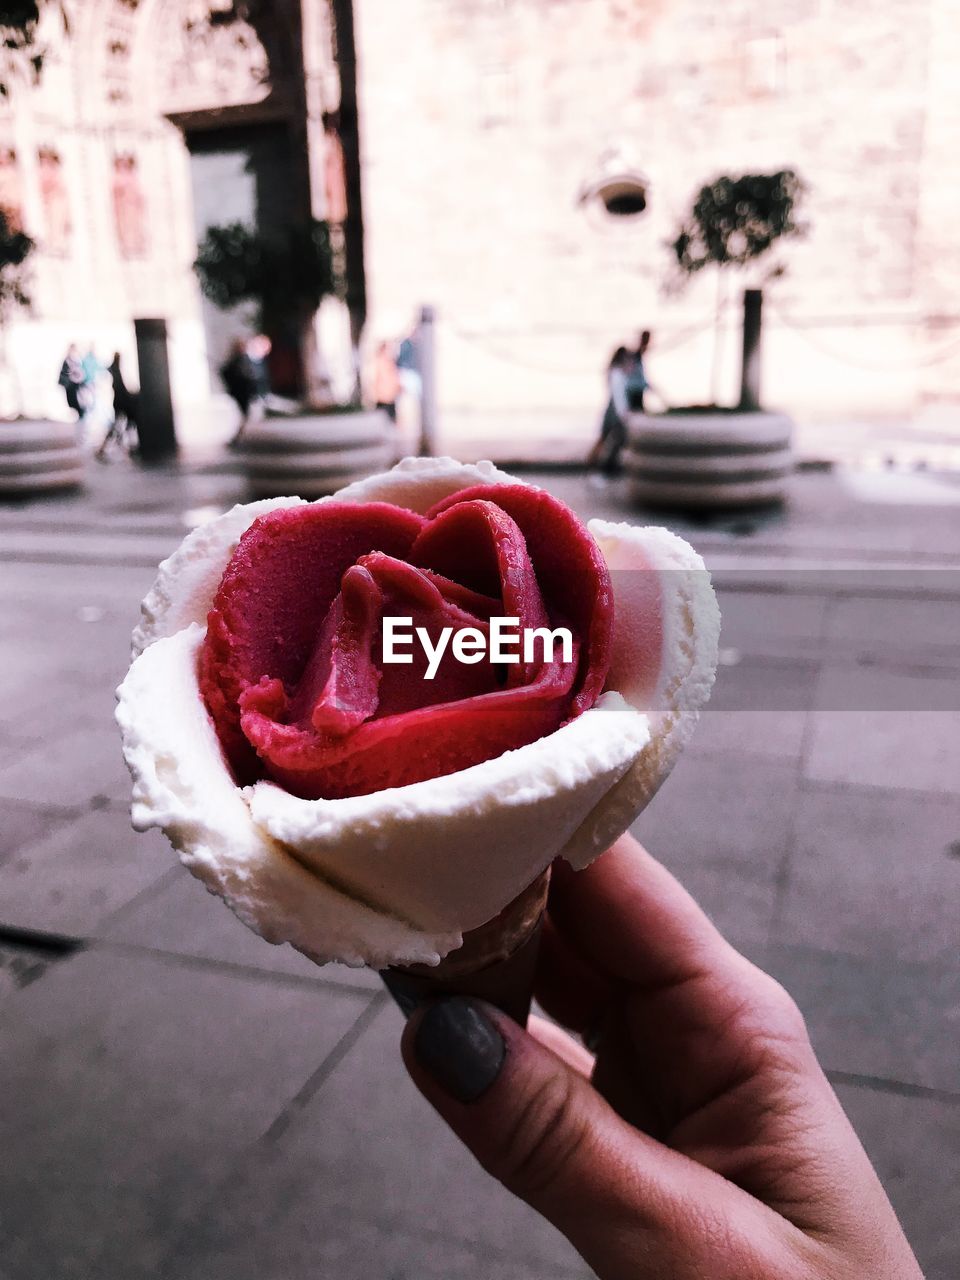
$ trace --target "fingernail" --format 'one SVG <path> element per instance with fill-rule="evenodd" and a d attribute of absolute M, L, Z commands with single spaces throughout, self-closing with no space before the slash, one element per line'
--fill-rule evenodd
<path fill-rule="evenodd" d="M 442 1000 L 428 1007 L 415 1034 L 414 1051 L 418 1063 L 448 1094 L 461 1103 L 473 1103 L 493 1084 L 500 1072 L 506 1053 L 505 1043 L 499 1031 L 475 1002 L 460 996 Z"/>

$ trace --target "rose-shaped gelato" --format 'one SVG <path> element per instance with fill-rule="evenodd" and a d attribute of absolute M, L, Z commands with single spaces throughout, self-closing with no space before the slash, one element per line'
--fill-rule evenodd
<path fill-rule="evenodd" d="M 272 511 L 258 518 L 244 534 L 227 567 L 209 615 L 200 665 L 200 685 L 226 755 L 240 781 L 269 777 L 295 795 L 310 799 L 361 795 L 453 773 L 540 739 L 597 702 L 607 674 L 613 633 L 613 605 L 609 574 L 598 545 L 568 508 L 547 493 L 525 485 L 480 485 L 453 495 L 422 515 L 392 504 L 332 502 Z M 421 644 L 403 665 L 382 660 L 383 617 L 408 618 L 436 645 L 443 630 L 469 628 L 487 638 L 493 616 L 516 618 L 521 631 L 562 625 L 573 633 L 572 658 L 532 661 L 463 663 L 448 646 L 432 678 L 427 678 L 427 652 Z"/>
<path fill-rule="evenodd" d="M 715 669 L 719 616 L 703 564 L 689 546 L 668 532 L 593 521 L 587 531 L 560 502 L 488 465 L 411 459 L 316 504 L 288 498 L 244 505 L 190 535 L 161 569 L 134 637 L 135 660 L 119 692 L 118 717 L 134 782 L 133 825 L 163 827 L 190 869 L 270 942 L 288 941 L 315 959 L 376 966 L 435 962 L 524 891 L 557 856 L 583 867 L 627 827 L 665 777 L 709 692 Z M 524 626 L 568 626 L 576 641 L 569 659 L 469 666 L 445 660 L 430 683 L 416 666 L 384 666 L 379 649 L 380 618 L 407 615 L 432 634 L 442 625 L 484 627 L 493 614 L 520 617 Z"/>

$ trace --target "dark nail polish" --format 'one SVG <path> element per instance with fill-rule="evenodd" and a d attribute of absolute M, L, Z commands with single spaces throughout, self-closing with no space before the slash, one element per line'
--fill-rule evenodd
<path fill-rule="evenodd" d="M 474 1102 L 493 1084 L 500 1072 L 506 1053 L 505 1043 L 499 1031 L 475 1002 L 458 996 L 440 1001 L 428 1007 L 416 1032 L 414 1046 L 417 1062 L 445 1091 L 462 1104 Z"/>

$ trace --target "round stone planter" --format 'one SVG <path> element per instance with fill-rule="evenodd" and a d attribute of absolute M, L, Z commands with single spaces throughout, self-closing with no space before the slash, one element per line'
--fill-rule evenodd
<path fill-rule="evenodd" d="M 75 424 L 50 421 L 21 419 L 12 421 L 0 421 L 0 495 L 25 495 L 70 489 L 82 485 L 84 478 L 84 459 L 77 440 L 77 433 Z"/>
<path fill-rule="evenodd" d="M 288 418 L 269 418 L 246 429 L 236 450 L 242 461 L 252 493 L 258 497 L 294 495 L 309 498 L 330 494 L 347 484 L 390 466 L 395 460 L 395 428 L 385 414 L 377 411 L 336 414 L 306 414 Z"/>
<path fill-rule="evenodd" d="M 794 465 L 791 443 L 794 423 L 786 415 L 763 411 L 726 413 L 676 413 L 655 417 L 633 413 L 628 420 L 628 441 L 622 457 L 631 497 L 642 504 L 697 510 L 745 507 L 782 501 Z"/>

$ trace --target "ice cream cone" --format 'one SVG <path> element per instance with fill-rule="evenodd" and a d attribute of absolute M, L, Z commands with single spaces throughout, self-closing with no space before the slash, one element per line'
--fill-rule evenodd
<path fill-rule="evenodd" d="M 422 964 L 381 970 L 381 977 L 397 1004 L 407 1016 L 421 1002 L 447 995 L 473 996 L 490 1002 L 505 1012 L 521 1025 L 525 1026 L 530 1008 L 542 920 L 545 908 L 550 875 L 549 868 L 492 920 L 464 934 L 463 944 L 434 967 Z"/>

